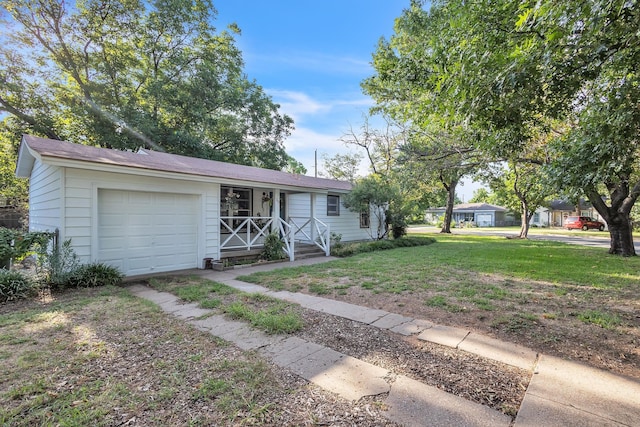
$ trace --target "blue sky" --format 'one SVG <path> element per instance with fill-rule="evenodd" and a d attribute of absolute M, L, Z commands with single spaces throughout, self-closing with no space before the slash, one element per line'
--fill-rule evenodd
<path fill-rule="evenodd" d="M 355 148 L 346 147 L 339 139 L 352 127 L 357 131 L 373 101 L 361 92 L 360 82 L 374 73 L 370 63 L 380 37 L 389 38 L 393 33 L 393 22 L 409 4 L 409 0 L 319 0 L 306 2 L 287 0 L 213 0 L 218 13 L 216 27 L 220 30 L 235 22 L 243 33 L 236 38 L 246 64 L 245 70 L 249 77 L 256 80 L 281 107 L 281 111 L 294 119 L 296 128 L 285 144 L 287 152 L 306 166 L 309 175 L 314 175 L 314 150 L 318 151 L 318 166 L 322 168 L 322 154 L 331 156 L 337 153 L 354 152 Z M 469 185 L 460 189 L 467 191 Z"/>

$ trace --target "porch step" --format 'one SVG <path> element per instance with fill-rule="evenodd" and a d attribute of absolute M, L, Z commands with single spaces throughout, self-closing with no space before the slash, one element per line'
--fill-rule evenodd
<path fill-rule="evenodd" d="M 326 255 L 324 251 L 317 246 L 312 244 L 296 243 L 295 248 L 295 260 L 310 258 L 315 257 L 321 257 Z"/>

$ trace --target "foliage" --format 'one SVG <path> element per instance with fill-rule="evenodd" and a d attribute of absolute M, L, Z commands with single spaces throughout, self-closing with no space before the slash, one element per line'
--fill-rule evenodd
<path fill-rule="evenodd" d="M 53 289 L 60 289 L 68 287 L 68 285 L 73 280 L 75 272 L 80 266 L 80 262 L 79 258 L 71 246 L 71 240 L 67 239 L 60 245 L 52 247 L 51 251 L 47 256 L 44 263 L 44 268 L 47 284 Z"/>
<path fill-rule="evenodd" d="M 376 219 L 378 226 L 376 230 L 376 235 L 371 236 L 379 240 L 385 238 L 388 233 L 387 222 L 385 214 L 391 213 L 401 215 L 399 211 L 400 206 L 399 193 L 398 189 L 392 184 L 379 175 L 370 175 L 357 181 L 350 192 L 343 197 L 344 206 L 350 210 L 356 212 L 371 212 Z"/>
<path fill-rule="evenodd" d="M 37 288 L 37 284 L 29 277 L 17 271 L 13 271 L 2 269 L 0 269 L 0 302 L 12 301 L 13 300 L 25 298 L 33 294 Z"/>
<path fill-rule="evenodd" d="M 6 120 L 0 120 L 0 198 L 4 198 L 6 205 L 15 206 L 27 212 L 28 190 L 28 181 L 16 177 L 15 172 L 17 156 L 17 148 L 15 145 L 19 138 L 14 133 L 10 131 L 6 124 Z"/>
<path fill-rule="evenodd" d="M 69 141 L 120 149 L 135 149 L 141 146 L 171 153 L 228 161 L 281 170 L 290 163 L 282 145 L 292 128 L 293 119 L 278 112 L 279 108 L 260 86 L 244 74 L 242 56 L 233 37 L 241 31 L 234 25 L 218 33 L 212 25 L 217 13 L 210 0 L 173 0 L 149 3 L 132 0 L 117 2 L 99 0 L 69 4 L 63 0 L 47 1 L 8 0 L 2 3 L 2 24 L 5 29 L 0 36 L 0 73 L 4 79 L 0 91 L 0 111 L 8 114 L 21 131 Z"/>
<path fill-rule="evenodd" d="M 327 154 L 323 155 L 324 169 L 328 176 L 333 179 L 355 182 L 359 165 L 363 157 L 360 153 L 351 153 L 341 154 L 339 153 L 330 158 Z"/>
<path fill-rule="evenodd" d="M 398 239 L 388 240 L 382 240 L 370 242 L 366 242 L 342 244 L 340 247 L 332 247 L 331 253 L 333 256 L 344 257 L 355 255 L 360 253 L 364 253 L 397 248 L 404 247 L 412 247 L 429 245 L 435 242 L 435 239 L 427 237 L 403 237 Z"/>
<path fill-rule="evenodd" d="M 377 108 L 408 119 L 420 129 L 426 123 L 445 124 L 444 131 L 461 121 L 472 134 L 476 133 L 472 146 L 493 161 L 543 165 L 554 179 L 555 191 L 564 191 L 576 197 L 584 193 L 608 224 L 611 236 L 611 254 L 635 255 L 628 214 L 640 195 L 640 153 L 637 142 L 640 132 L 640 118 L 637 106 L 640 99 L 640 75 L 636 69 L 639 58 L 636 3 L 622 0 L 606 2 L 591 0 L 578 3 L 571 0 L 546 0 L 538 2 L 440 0 L 425 8 L 427 2 L 415 0 L 396 22 L 395 33 L 389 41 L 381 40 L 374 58 L 375 75 L 363 82 L 364 90 L 376 98 Z"/>
<path fill-rule="evenodd" d="M 31 252 L 34 252 L 41 256 L 44 256 L 50 242 L 54 238 L 54 233 L 44 232 L 26 232 L 0 227 L 0 260 L 5 266 L 9 265 L 11 260 L 23 258 Z"/>
<path fill-rule="evenodd" d="M 92 287 L 105 286 L 117 286 L 121 284 L 124 276 L 117 268 L 100 263 L 91 263 L 89 264 L 83 264 L 72 270 L 68 276 L 66 282 L 62 284 L 63 287 L 70 288 Z"/>
<path fill-rule="evenodd" d="M 278 233 L 276 232 L 272 232 L 265 237 L 264 242 L 264 246 L 261 255 L 262 258 L 269 261 L 278 260 L 285 258 L 284 245 Z"/>
<path fill-rule="evenodd" d="M 486 188 L 482 187 L 475 190 L 474 191 L 472 196 L 469 200 L 468 202 L 471 203 L 492 203 L 492 195 Z"/>

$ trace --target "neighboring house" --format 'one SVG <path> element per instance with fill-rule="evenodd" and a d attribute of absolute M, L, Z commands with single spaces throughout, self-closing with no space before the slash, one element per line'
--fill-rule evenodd
<path fill-rule="evenodd" d="M 538 208 L 534 214 L 531 221 L 531 226 L 546 227 L 562 227 L 567 217 L 572 216 L 585 216 L 605 222 L 598 213 L 588 201 L 581 199 L 578 206 L 565 200 L 554 200 L 547 206 Z"/>
<path fill-rule="evenodd" d="M 351 189 L 351 183 L 145 150 L 134 152 L 99 148 L 25 135 L 20 146 L 16 176 L 30 178 L 29 229 L 35 231 L 59 231 L 59 241 L 70 239 L 73 249 L 83 262 L 101 262 L 117 267 L 127 276 L 205 267 L 206 261 L 219 260 L 231 251 L 254 251 L 262 246 L 263 238 L 271 231 L 278 232 L 285 242 L 285 249 L 290 260 L 294 260 L 296 243 L 302 242 L 319 246 L 328 256 L 331 233 L 340 234 L 343 241 L 365 240 L 370 238 L 370 227 L 378 227 L 370 212 L 352 212 L 343 207 L 342 199 Z"/>
<path fill-rule="evenodd" d="M 503 207 L 484 203 L 466 203 L 453 206 L 452 220 L 458 225 L 470 224 L 480 227 L 489 227 L 509 225 L 508 223 L 511 222 L 507 216 L 507 209 Z M 444 215 L 446 208 L 443 207 L 427 209 L 425 219 L 430 222 Z"/>

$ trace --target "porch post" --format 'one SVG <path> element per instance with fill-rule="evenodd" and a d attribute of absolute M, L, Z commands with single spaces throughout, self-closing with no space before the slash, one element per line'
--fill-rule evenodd
<path fill-rule="evenodd" d="M 313 193 L 310 193 L 310 223 L 311 229 L 310 233 L 311 243 L 315 242 L 316 238 L 316 226 L 315 222 L 316 218 L 316 201 L 317 197 L 316 193 L 311 192 Z"/>
<path fill-rule="evenodd" d="M 274 188 L 272 191 L 273 196 L 272 197 L 272 221 L 271 232 L 278 232 L 280 228 L 280 223 L 279 225 L 280 217 L 280 190 Z"/>

